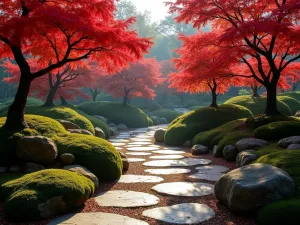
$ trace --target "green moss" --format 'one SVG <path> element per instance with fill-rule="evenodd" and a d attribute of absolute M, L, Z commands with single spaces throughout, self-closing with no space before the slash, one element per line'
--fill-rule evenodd
<path fill-rule="evenodd" d="M 280 151 L 286 150 L 282 148 L 276 143 L 272 143 L 272 144 L 265 146 L 261 148 L 257 149 L 256 154 L 259 157 Z"/>
<path fill-rule="evenodd" d="M 295 136 L 300 135 L 300 120 L 295 120 L 297 121 L 282 121 L 270 123 L 268 124 L 255 129 L 254 134 L 255 137 L 258 138 L 268 140 L 272 140 L 276 141 L 283 138 L 291 136 Z"/>
<path fill-rule="evenodd" d="M 243 96 L 236 96 L 238 97 L 234 97 L 226 101 L 225 104 L 235 104 L 243 106 L 247 108 L 255 115 L 259 115 L 264 113 L 266 105 L 266 97 L 261 97 Z M 292 114 L 292 112 L 288 105 L 281 101 L 279 101 L 277 102 L 278 110 L 284 115 L 291 116 Z"/>
<path fill-rule="evenodd" d="M 203 107 L 204 106 L 196 105 L 198 106 L 193 106 L 188 109 L 190 110 L 195 110 Z"/>
<path fill-rule="evenodd" d="M 15 149 L 16 151 L 16 144 L 19 139 L 24 136 L 41 135 L 51 138 L 56 144 L 58 148 L 59 155 L 66 153 L 71 153 L 75 155 L 76 159 L 75 163 L 86 167 L 98 177 L 99 181 L 105 181 L 118 179 L 121 175 L 122 167 L 122 162 L 118 151 L 107 141 L 96 137 L 77 134 L 71 134 L 65 130 L 61 124 L 55 120 L 45 117 L 33 115 L 26 115 L 25 118 L 28 124 L 31 129 L 27 129 L 20 131 L 13 131 L 9 132 L 1 127 L 0 132 L 0 140 L 4 147 L 0 149 L 0 165 L 10 164 L 16 160 Z M 4 124 L 6 118 L 0 118 L 0 127 Z"/>
<path fill-rule="evenodd" d="M 245 119 L 240 119 L 238 120 L 232 121 L 214 129 L 210 130 L 200 133 L 194 137 L 193 142 L 195 144 L 200 144 L 208 147 L 211 149 L 216 145 L 218 145 L 218 148 L 222 149 L 228 145 L 233 145 L 237 142 L 243 138 L 253 137 L 253 129 L 247 127 L 245 123 Z"/>
<path fill-rule="evenodd" d="M 209 130 L 213 129 L 226 123 L 237 119 L 246 118 L 252 116 L 251 112 L 243 106 L 233 105 L 221 105 L 216 108 L 210 107 L 206 107 L 195 110 L 185 114 L 179 117 L 172 122 L 169 126 L 166 132 L 165 139 L 165 144 L 170 145 L 179 146 L 183 144 L 188 140 L 192 140 L 196 134 Z"/>
<path fill-rule="evenodd" d="M 287 96 L 278 96 L 278 100 L 282 101 L 283 102 L 287 105 L 288 105 L 292 112 L 292 115 L 295 115 L 298 110 L 299 112 L 300 108 L 300 101 L 297 100 L 291 97 Z"/>
<path fill-rule="evenodd" d="M 278 96 L 286 96 L 296 99 L 298 101 L 300 101 L 300 91 L 296 91 L 294 92 L 289 92 L 279 93 Z"/>
<path fill-rule="evenodd" d="M 152 124 L 149 124 L 150 118 L 140 109 L 130 105 L 124 106 L 124 105 L 120 103 L 106 102 L 89 102 L 78 105 L 77 108 L 86 113 L 90 115 L 99 115 L 109 119 L 109 121 L 114 123 L 117 124 L 124 124 L 130 128 L 137 128 L 146 127 Z"/>
<path fill-rule="evenodd" d="M 39 205 L 44 203 L 50 199 L 61 196 L 66 204 L 65 207 L 68 209 L 77 208 L 83 206 L 84 202 L 94 193 L 94 185 L 92 181 L 85 177 L 79 174 L 65 170 L 49 169 L 51 170 L 44 170 L 26 175 L 18 179 L 6 183 L 1 186 L 0 198 L 5 201 L 4 206 L 4 211 L 7 216 L 15 220 L 24 221 L 41 219 L 42 217 L 39 209 Z"/>
<path fill-rule="evenodd" d="M 177 118 L 178 117 L 182 115 L 182 113 L 172 110 L 165 109 L 161 109 L 159 110 L 154 111 L 150 114 L 153 116 L 156 116 L 162 118 L 166 118 L 168 122 L 170 122 Z"/>

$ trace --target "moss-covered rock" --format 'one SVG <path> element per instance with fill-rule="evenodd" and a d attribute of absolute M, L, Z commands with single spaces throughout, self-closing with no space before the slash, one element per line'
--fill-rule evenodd
<path fill-rule="evenodd" d="M 94 185 L 91 180 L 79 174 L 65 170 L 50 169 L 32 173 L 6 183 L 1 186 L 0 198 L 4 201 L 4 211 L 7 216 L 15 220 L 23 221 L 36 220 L 50 217 L 65 213 L 75 208 L 82 207 L 87 199 L 94 193 Z"/>
<path fill-rule="evenodd" d="M 282 102 L 289 106 L 290 110 L 291 108 L 292 114 L 293 115 L 295 115 L 298 110 L 299 112 L 300 108 L 300 101 L 297 100 L 291 97 L 287 96 L 278 96 L 277 99 Z"/>
<path fill-rule="evenodd" d="M 289 92 L 279 93 L 278 96 L 286 96 L 296 99 L 298 101 L 300 101 L 300 91 L 296 91 L 294 92 Z"/>
<path fill-rule="evenodd" d="M 264 113 L 265 112 L 266 104 L 266 97 L 261 97 L 243 96 L 236 96 L 238 97 L 234 97 L 226 101 L 225 104 L 235 104 L 243 106 L 249 109 L 253 114 L 254 115 L 259 115 Z M 279 100 L 278 100 L 277 104 L 278 108 L 279 111 L 284 115 L 290 116 L 294 114 L 292 112 L 288 105 L 283 102 Z"/>
<path fill-rule="evenodd" d="M 185 114 L 179 117 L 172 122 L 169 126 L 166 132 L 165 139 L 165 144 L 170 145 L 179 146 L 184 144 L 188 140 L 192 140 L 196 134 L 215 128 L 233 120 L 250 117 L 253 115 L 246 107 L 235 105 L 227 105 L 223 104 L 216 108 L 210 107 L 206 107 L 195 110 Z"/>
<path fill-rule="evenodd" d="M 162 118 L 166 118 L 169 123 L 171 122 L 178 117 L 182 115 L 183 114 L 174 110 L 164 109 L 159 109 L 161 110 L 157 110 L 152 112 L 151 113 L 152 116 L 156 116 Z"/>
<path fill-rule="evenodd" d="M 57 146 L 58 152 L 58 157 L 64 153 L 72 153 L 76 158 L 75 163 L 86 167 L 98 177 L 99 181 L 105 181 L 118 179 L 121 175 L 122 169 L 122 162 L 118 151 L 108 141 L 92 136 L 77 134 L 71 134 L 65 130 L 61 124 L 55 120 L 45 117 L 33 115 L 26 115 L 25 118 L 30 128 L 21 131 L 9 132 L 2 128 L 0 128 L 0 139 L 1 144 L 0 155 L 0 164 L 5 165 L 16 160 L 16 143 L 24 136 L 33 136 L 42 135 L 51 138 Z M 0 118 L 0 127 L 4 124 L 6 118 Z"/>
<path fill-rule="evenodd" d="M 124 105 L 120 103 L 106 102 L 86 102 L 88 103 L 84 103 L 77 106 L 78 109 L 90 115 L 98 115 L 102 116 L 106 118 L 111 122 L 115 123 L 116 124 L 124 124 L 130 128 L 137 128 L 146 127 L 153 124 L 152 120 L 140 109 L 130 105 L 124 106 Z"/>

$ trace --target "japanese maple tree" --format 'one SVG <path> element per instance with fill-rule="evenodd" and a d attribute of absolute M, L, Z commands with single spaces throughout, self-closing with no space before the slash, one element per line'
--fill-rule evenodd
<path fill-rule="evenodd" d="M 291 66 L 296 60 L 300 58 L 300 27 L 299 23 L 300 13 L 300 2 L 297 0 L 234 0 L 178 0 L 169 3 L 171 13 L 178 13 L 177 21 L 180 22 L 192 23 L 195 27 L 199 28 L 204 25 L 211 24 L 212 29 L 211 33 L 218 33 L 213 38 L 218 46 L 222 46 L 218 60 L 218 66 L 222 66 L 223 61 L 227 67 L 227 61 L 226 56 L 234 52 L 239 58 L 240 62 L 246 64 L 251 72 L 251 77 L 266 88 L 267 92 L 267 101 L 265 115 L 274 115 L 278 114 L 276 96 L 278 83 L 285 70 Z M 251 64 L 248 59 L 254 59 L 257 63 Z"/>
<path fill-rule="evenodd" d="M 15 60 L 20 70 L 20 80 L 16 96 L 14 101 L 10 107 L 5 125 L 4 126 L 8 128 L 23 128 L 27 126 L 24 120 L 24 109 L 32 81 L 48 74 L 52 71 L 61 67 L 68 63 L 79 61 L 88 58 L 98 61 L 101 66 L 112 72 L 116 72 L 122 67 L 141 58 L 151 45 L 151 40 L 144 38 L 139 38 L 138 34 L 134 31 L 129 30 L 129 26 L 134 22 L 134 18 L 130 18 L 126 20 L 117 20 L 114 18 L 115 4 L 115 0 L 74 0 L 70 1 L 60 0 L 53 1 L 49 0 L 3 0 L 0 4 L 0 59 L 9 57 Z M 33 71 L 28 61 L 31 57 L 39 60 L 39 65 L 43 66 L 39 70 Z"/>
<path fill-rule="evenodd" d="M 145 58 L 133 64 L 130 64 L 128 68 L 125 68 L 120 72 L 112 76 L 107 76 L 105 79 L 105 83 L 104 88 L 105 92 L 110 94 L 114 97 L 123 97 L 123 104 L 126 105 L 128 104 L 128 100 L 134 97 L 141 97 L 149 99 L 154 99 L 155 95 L 156 96 L 154 88 L 164 80 L 161 77 L 160 66 L 155 58 Z"/>

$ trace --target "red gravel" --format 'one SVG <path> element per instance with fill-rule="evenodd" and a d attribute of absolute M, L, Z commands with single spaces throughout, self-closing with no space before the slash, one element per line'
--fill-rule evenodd
<path fill-rule="evenodd" d="M 99 207 L 93 199 L 89 199 L 86 203 L 84 208 L 79 212 L 102 212 L 113 213 L 131 217 L 132 218 L 139 219 L 149 223 L 151 225 L 166 225 L 170 223 L 165 223 L 142 216 L 142 212 L 147 209 L 150 209 L 156 207 L 168 206 L 183 203 L 197 203 L 206 204 L 214 210 L 216 214 L 214 218 L 199 224 L 204 225 L 256 225 L 255 219 L 252 217 L 247 217 L 234 214 L 216 200 L 216 198 L 212 195 L 201 197 L 182 197 L 162 195 L 150 190 L 156 183 L 142 183 L 128 184 L 112 182 L 100 184 L 100 192 L 111 190 L 129 190 L 149 193 L 159 197 L 160 201 L 158 205 L 149 207 L 129 208 Z M 191 179 L 187 176 L 196 172 L 195 167 L 188 167 L 193 171 L 189 174 L 165 175 L 156 175 L 164 178 L 164 182 L 173 182 L 188 181 L 192 182 L 201 181 L 199 182 L 214 183 L 206 180 Z M 212 160 L 212 164 L 225 166 L 231 169 L 235 169 L 235 164 L 220 158 L 216 158 L 210 154 L 200 157 L 203 158 Z M 49 221 L 41 221 L 33 223 L 14 223 L 6 221 L 3 214 L 2 206 L 0 203 L 0 225 L 46 225 Z M 149 175 L 143 171 L 148 167 L 142 166 L 143 162 L 132 163 L 126 174 Z M 145 158 L 148 162 L 150 156 L 129 156 L 132 157 Z M 194 157 L 185 149 L 187 153 L 183 155 L 190 157 Z M 151 154 L 155 156 L 160 154 Z"/>

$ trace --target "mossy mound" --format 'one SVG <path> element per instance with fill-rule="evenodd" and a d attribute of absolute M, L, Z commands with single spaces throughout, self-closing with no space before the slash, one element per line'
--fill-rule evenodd
<path fill-rule="evenodd" d="M 65 170 L 51 169 L 49 170 L 44 170 L 26 175 L 22 177 L 6 183 L 1 186 L 0 199 L 4 200 L 4 211 L 6 216 L 15 220 L 24 221 L 36 220 L 49 217 L 54 216 L 58 213 L 64 213 L 69 211 L 69 210 L 83 206 L 85 201 L 94 193 L 94 185 L 91 180 L 77 173 L 72 172 Z M 55 198 L 62 199 L 58 201 L 62 204 L 52 205 L 57 207 L 51 208 L 47 205 L 47 201 Z M 53 215 L 51 215 L 51 211 L 55 211 Z M 47 211 L 47 207 L 51 210 Z"/>
<path fill-rule="evenodd" d="M 171 122 L 178 117 L 182 115 L 183 114 L 174 110 L 164 109 L 159 109 L 161 110 L 157 110 L 152 112 L 151 113 L 152 116 L 156 116 L 162 118 L 166 118 L 169 123 Z"/>
<path fill-rule="evenodd" d="M 1 186 L 1 185 L 5 183 L 19 178 L 23 176 L 25 174 L 15 173 L 1 173 L 0 180 L 0 188 Z"/>
<path fill-rule="evenodd" d="M 193 142 L 193 144 L 200 144 L 209 147 L 211 150 L 216 144 L 220 150 L 221 149 L 222 149 L 228 145 L 233 145 L 240 140 L 244 138 L 254 137 L 253 136 L 253 129 L 249 128 L 246 124 L 244 119 L 240 119 L 238 120 L 232 121 L 225 124 L 219 127 L 200 133 L 194 137 Z"/>
<path fill-rule="evenodd" d="M 180 146 L 184 144 L 188 140 L 192 140 L 196 134 L 209 130 L 213 129 L 226 123 L 237 119 L 246 118 L 252 116 L 252 113 L 246 108 L 242 106 L 236 105 L 227 105 L 223 104 L 216 108 L 210 107 L 206 107 L 195 110 L 185 114 L 179 117 L 172 122 L 169 126 L 166 132 L 165 137 L 165 144 L 173 146 Z"/>
<path fill-rule="evenodd" d="M 276 143 L 278 142 L 276 142 L 258 149 L 256 151 L 256 155 L 259 157 L 280 151 L 286 150 L 285 149 L 281 147 Z"/>
<path fill-rule="evenodd" d="M 195 110 L 203 107 L 204 106 L 197 105 L 195 106 L 193 106 L 187 109 L 191 110 Z"/>
<path fill-rule="evenodd" d="M 5 112 L 9 109 L 9 107 L 13 102 L 14 99 L 9 99 L 11 100 L 8 100 L 0 104 L 0 114 L 4 113 Z M 28 98 L 27 100 L 27 104 L 25 105 L 30 106 L 40 106 L 44 104 L 42 100 L 33 98 Z"/>
<path fill-rule="evenodd" d="M 294 92 L 289 92 L 279 93 L 278 96 L 286 96 L 296 99 L 298 101 L 300 101 L 300 91 L 296 91 Z"/>
<path fill-rule="evenodd" d="M 90 115 L 98 115 L 102 116 L 106 118 L 111 122 L 115 123 L 116 124 L 125 124 L 127 127 L 132 128 L 139 128 L 146 127 L 153 124 L 152 120 L 140 109 L 133 106 L 129 105 L 126 106 L 120 103 L 106 102 L 86 102 L 88 103 L 84 103 L 77 106 L 78 109 Z"/>
<path fill-rule="evenodd" d="M 25 118 L 30 128 L 27 128 L 21 131 L 13 131 L 9 132 L 2 128 L 0 128 L 0 141 L 1 145 L 0 154 L 0 165 L 7 165 L 16 160 L 15 146 L 17 142 L 21 137 L 25 136 L 42 135 L 50 138 L 57 144 L 59 156 L 64 153 L 70 153 L 74 154 L 76 159 L 75 163 L 86 167 L 98 177 L 99 181 L 108 181 L 117 179 L 121 176 L 122 168 L 122 162 L 118 151 L 107 141 L 96 137 L 77 134 L 71 134 L 65 130 L 61 124 L 55 120 L 46 117 L 33 115 L 25 115 Z M 6 118 L 0 118 L 0 127 L 5 123 Z"/>
<path fill-rule="evenodd" d="M 282 102 L 283 102 L 287 105 L 288 105 L 292 112 L 292 115 L 295 115 L 298 110 L 299 112 L 300 108 L 300 101 L 297 100 L 291 97 L 287 96 L 279 96 L 276 98 Z"/>
<path fill-rule="evenodd" d="M 225 104 L 235 104 L 243 106 L 249 109 L 253 114 L 254 115 L 259 115 L 264 113 L 265 112 L 266 104 L 266 97 L 261 97 L 243 96 L 236 96 L 238 97 L 234 97 L 226 101 Z M 284 115 L 289 116 L 293 115 L 292 111 L 291 110 L 288 105 L 283 102 L 278 100 L 277 105 L 279 112 Z"/>

